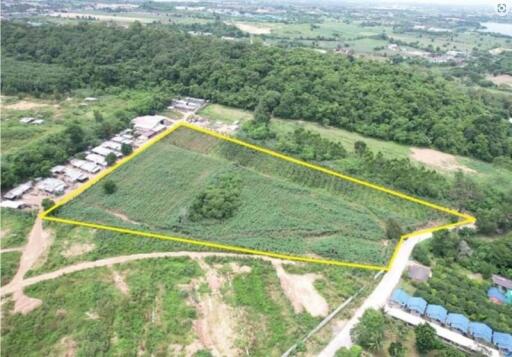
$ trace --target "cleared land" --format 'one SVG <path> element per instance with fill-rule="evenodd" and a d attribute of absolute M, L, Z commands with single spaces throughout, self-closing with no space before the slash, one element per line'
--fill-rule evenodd
<path fill-rule="evenodd" d="M 113 194 L 106 194 L 101 181 L 58 210 L 57 217 L 173 235 L 266 251 L 297 255 L 304 255 L 365 264 L 386 265 L 397 241 L 385 239 L 385 221 L 394 218 L 406 232 L 420 227 L 441 222 L 443 217 L 433 210 L 290 163 L 186 128 L 182 127 L 112 173 L 108 178 L 117 184 L 118 190 Z M 239 205 L 231 217 L 220 219 L 193 219 L 190 213 L 196 196 L 225 174 L 235 175 L 240 181 Z"/>

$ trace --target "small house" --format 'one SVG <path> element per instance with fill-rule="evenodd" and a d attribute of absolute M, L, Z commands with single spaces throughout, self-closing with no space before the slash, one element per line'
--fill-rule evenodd
<path fill-rule="evenodd" d="M 22 184 L 14 188 L 7 192 L 3 197 L 10 200 L 14 200 L 20 198 L 27 192 L 31 189 L 33 185 L 31 181 Z"/>
<path fill-rule="evenodd" d="M 498 349 L 504 353 L 505 355 L 512 354 L 512 335 L 507 333 L 495 332 L 494 332 L 492 341 L 494 345 L 498 347 Z"/>
<path fill-rule="evenodd" d="M 425 314 L 427 318 L 433 321 L 439 322 L 440 324 L 444 324 L 446 320 L 448 312 L 447 311 L 443 306 L 439 305 L 433 305 L 429 304 L 427 307 Z"/>
<path fill-rule="evenodd" d="M 49 170 L 53 175 L 62 174 L 64 172 L 65 168 L 65 167 L 61 165 L 58 165 Z"/>
<path fill-rule="evenodd" d="M 27 206 L 23 201 L 17 200 L 2 200 L 4 201 L 0 202 L 0 207 L 4 208 L 15 209 L 21 209 L 27 207 Z"/>
<path fill-rule="evenodd" d="M 57 195 L 62 194 L 67 186 L 66 185 L 62 180 L 54 178 L 46 178 L 39 182 L 37 186 L 38 186 L 38 188 L 48 193 Z"/>
<path fill-rule="evenodd" d="M 391 305 L 396 305 L 400 307 L 405 307 L 410 297 L 404 290 L 400 289 L 395 289 L 392 294 L 390 300 Z"/>
<path fill-rule="evenodd" d="M 107 166 L 107 163 L 104 156 L 99 155 L 94 153 L 89 153 L 91 154 L 86 155 L 85 159 L 90 162 L 101 166 Z"/>
<path fill-rule="evenodd" d="M 18 121 L 23 124 L 28 124 L 35 120 L 35 118 L 31 117 L 23 117 Z"/>
<path fill-rule="evenodd" d="M 464 334 L 468 333 L 469 324 L 469 320 L 466 316 L 459 314 L 453 313 L 451 313 L 447 315 L 446 321 L 446 325 L 455 330 Z"/>
<path fill-rule="evenodd" d="M 472 322 L 469 324 L 468 331 L 470 336 L 471 336 L 476 340 L 482 342 L 488 343 L 492 343 L 493 330 L 487 325 L 483 323 L 477 322 Z"/>
<path fill-rule="evenodd" d="M 407 300 L 406 305 L 406 307 L 411 313 L 415 314 L 420 315 L 420 316 L 424 314 L 427 306 L 427 301 L 420 297 L 411 297 Z"/>
<path fill-rule="evenodd" d="M 74 168 L 66 167 L 64 171 L 64 176 L 69 180 L 72 182 L 84 182 L 88 180 L 88 176 L 79 170 Z"/>
<path fill-rule="evenodd" d="M 505 300 L 504 302 L 508 304 L 512 304 L 512 280 L 511 280 L 499 275 L 493 274 L 492 276 L 492 280 L 494 287 L 495 287 L 505 296 Z"/>

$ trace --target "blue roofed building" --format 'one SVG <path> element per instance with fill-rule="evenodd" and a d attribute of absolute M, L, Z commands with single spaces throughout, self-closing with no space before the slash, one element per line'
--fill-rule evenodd
<path fill-rule="evenodd" d="M 392 294 L 391 297 L 390 301 L 391 303 L 399 306 L 402 307 L 406 306 L 407 302 L 408 301 L 410 297 L 406 292 L 401 289 L 395 289 Z"/>
<path fill-rule="evenodd" d="M 420 297 L 411 297 L 407 300 L 406 307 L 411 313 L 414 313 L 418 315 L 423 315 L 425 312 L 427 305 L 427 301 Z"/>
<path fill-rule="evenodd" d="M 488 343 L 492 343 L 493 330 L 487 325 L 483 323 L 477 322 L 470 322 L 468 330 L 470 335 L 474 337 L 474 339 L 480 341 Z"/>
<path fill-rule="evenodd" d="M 453 329 L 465 334 L 468 332 L 469 323 L 469 319 L 463 315 L 454 313 L 451 313 L 447 315 L 446 321 L 446 325 L 452 328 Z"/>
<path fill-rule="evenodd" d="M 505 295 L 496 287 L 492 287 L 488 290 L 487 294 L 490 300 L 495 303 L 500 304 L 505 303 L 506 299 Z"/>
<path fill-rule="evenodd" d="M 448 313 L 446 309 L 442 306 L 438 305 L 430 305 L 432 304 L 428 305 L 425 313 L 427 318 L 431 320 L 436 321 L 442 324 L 444 324 Z"/>
<path fill-rule="evenodd" d="M 504 352 L 507 354 L 512 354 L 512 335 L 507 333 L 494 332 L 492 341 L 500 351 Z"/>

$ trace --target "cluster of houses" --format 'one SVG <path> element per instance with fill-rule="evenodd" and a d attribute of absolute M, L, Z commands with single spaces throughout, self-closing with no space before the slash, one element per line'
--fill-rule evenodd
<path fill-rule="evenodd" d="M 390 300 L 390 305 L 399 307 L 417 316 L 421 316 L 434 323 L 437 323 L 459 333 L 472 338 L 476 341 L 489 345 L 494 345 L 507 356 L 512 354 L 512 334 L 494 331 L 487 325 L 483 323 L 470 321 L 466 316 L 456 313 L 450 313 L 443 306 L 430 304 L 423 298 L 411 296 L 401 289 L 396 289 L 392 294 Z"/>
<path fill-rule="evenodd" d="M 67 189 L 72 189 L 77 185 L 86 181 L 92 176 L 97 174 L 108 166 L 107 156 L 113 155 L 117 158 L 122 158 L 122 145 L 128 145 L 135 149 L 143 145 L 154 136 L 165 130 L 176 121 L 160 115 L 146 115 L 134 118 L 131 122 L 132 128 L 124 130 L 97 146 L 77 155 L 65 164 L 53 167 L 50 171 L 51 177 L 39 178 L 23 183 L 7 192 L 3 196 L 1 207 L 17 209 L 39 205 L 41 199 L 35 200 L 25 195 L 44 197 L 62 195 Z M 186 97 L 181 99 L 174 99 L 169 109 L 175 109 L 189 114 L 194 113 L 206 104 L 205 100 L 196 98 Z M 197 124 L 208 126 L 208 120 L 197 120 Z M 97 98 L 89 97 L 84 99 L 85 102 L 93 101 Z"/>

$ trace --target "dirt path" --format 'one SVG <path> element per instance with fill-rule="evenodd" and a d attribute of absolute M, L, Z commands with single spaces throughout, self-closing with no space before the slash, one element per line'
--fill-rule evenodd
<path fill-rule="evenodd" d="M 92 261 L 83 262 L 71 265 L 52 272 L 43 274 L 25 279 L 14 279 L 0 291 L 0 296 L 4 296 L 13 293 L 26 287 L 41 282 L 58 278 L 64 275 L 88 269 L 102 267 L 106 267 L 118 264 L 145 259 L 187 257 L 193 259 L 201 259 L 207 257 L 217 256 L 224 257 L 234 257 L 260 259 L 272 262 L 279 262 L 289 264 L 295 264 L 292 262 L 284 261 L 262 256 L 229 253 L 215 252 L 192 252 L 183 251 L 179 252 L 162 252 L 139 254 L 120 256 Z"/>
<path fill-rule="evenodd" d="M 29 312 L 40 305 L 42 301 L 38 299 L 31 298 L 25 295 L 21 284 L 24 280 L 25 275 L 45 252 L 49 247 L 51 243 L 49 232 L 44 231 L 43 228 L 42 220 L 38 217 L 35 221 L 32 229 L 28 237 L 27 243 L 21 250 L 22 254 L 20 260 L 17 272 L 9 284 L 6 285 L 3 290 L 10 290 L 13 294 L 13 299 L 15 304 L 14 311 L 25 314 Z"/>

